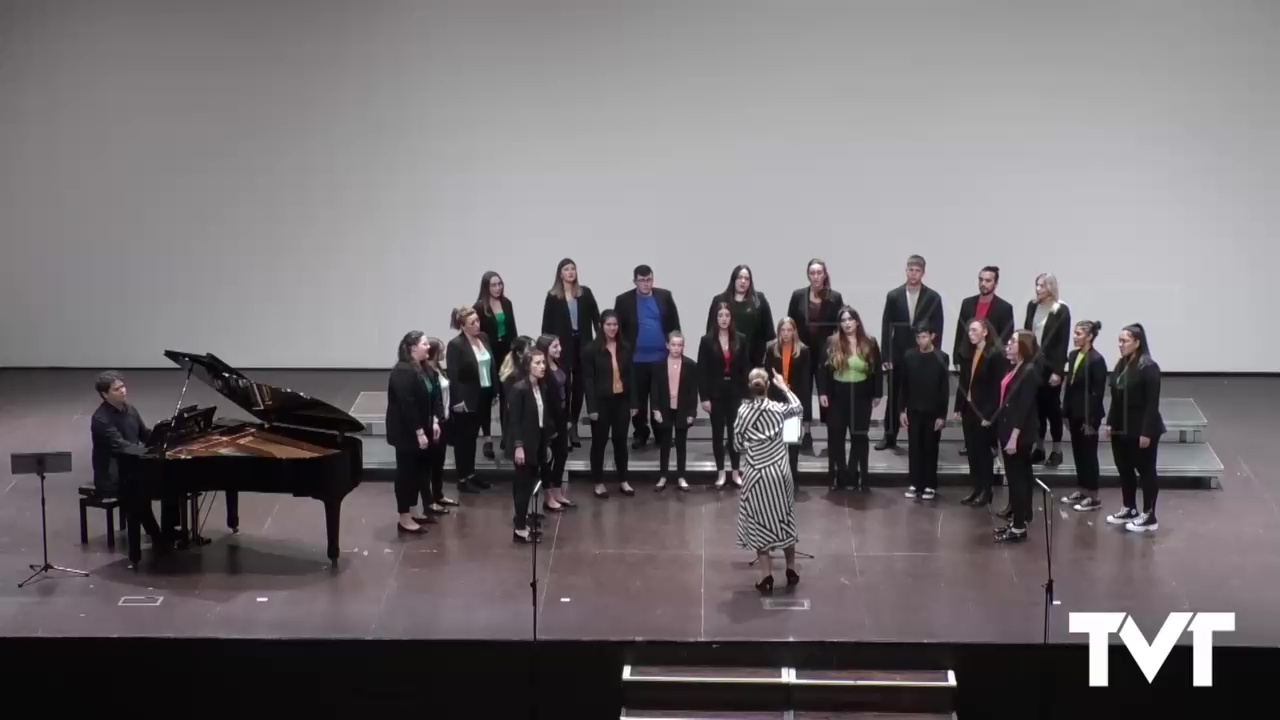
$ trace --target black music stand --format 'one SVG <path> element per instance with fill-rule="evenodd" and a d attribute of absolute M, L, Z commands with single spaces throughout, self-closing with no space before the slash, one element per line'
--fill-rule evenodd
<path fill-rule="evenodd" d="M 49 562 L 47 527 L 47 505 L 45 487 L 46 474 L 63 474 L 72 472 L 72 452 L 11 453 L 11 475 L 36 475 L 40 480 L 41 503 L 43 560 L 41 565 L 32 564 L 28 566 L 33 572 L 31 576 L 17 586 L 21 588 L 32 582 L 36 577 L 53 570 L 77 576 L 85 577 L 89 576 L 89 572 L 54 565 Z"/>

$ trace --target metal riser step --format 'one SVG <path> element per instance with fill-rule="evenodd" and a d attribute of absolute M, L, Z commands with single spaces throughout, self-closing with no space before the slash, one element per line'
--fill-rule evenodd
<path fill-rule="evenodd" d="M 1226 469 L 1209 444 L 1171 444 L 1160 445 L 1157 471 L 1163 480 L 1207 479 L 1214 488 Z M 871 450 L 868 466 L 874 482 L 884 483 L 889 478 L 906 478 L 908 470 L 907 452 L 879 451 Z M 966 484 L 969 472 L 967 459 L 958 453 L 963 444 L 956 441 L 944 441 L 940 447 L 938 469 L 946 484 Z M 716 467 L 709 443 L 696 444 L 689 442 L 686 479 L 692 482 L 706 482 L 700 476 L 716 472 Z M 395 469 L 395 451 L 383 441 L 369 439 L 364 444 L 364 467 L 370 470 Z M 825 485 L 828 481 L 828 459 L 802 452 L 798 464 L 801 484 L 812 482 Z M 655 475 L 660 468 L 657 449 L 650 446 L 639 451 L 629 451 L 628 470 L 640 476 Z M 1046 484 L 1060 486 L 1073 485 L 1076 473 L 1067 447 L 1064 464 L 1054 468 L 1037 466 L 1035 472 Z M 565 464 L 570 474 L 590 473 L 589 443 L 584 442 L 584 447 L 574 450 Z M 1118 472 L 1108 443 L 1099 447 L 1101 473 L 1104 482 L 1113 485 L 1118 482 Z M 495 461 L 483 458 L 477 450 L 477 469 L 484 473 L 512 471 L 513 466 L 505 459 Z M 611 475 L 615 469 L 611 448 L 606 448 L 604 470 Z M 454 468 L 454 456 L 451 448 L 446 457 L 446 469 Z M 1200 486 L 1195 483 L 1182 483 L 1188 486 Z M 671 461 L 674 470 L 674 451 Z"/>

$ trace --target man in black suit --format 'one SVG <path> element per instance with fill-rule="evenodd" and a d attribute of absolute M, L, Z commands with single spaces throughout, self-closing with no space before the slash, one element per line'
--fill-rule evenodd
<path fill-rule="evenodd" d="M 884 369 L 889 372 L 891 382 L 885 407 L 883 439 L 876 445 L 876 450 L 895 448 L 900 414 L 904 408 L 901 404 L 902 384 L 905 380 L 904 374 L 894 371 L 895 366 L 902 363 L 908 351 L 916 347 L 914 327 L 922 326 L 933 333 L 935 345 L 943 346 L 944 313 L 941 295 L 922 283 L 927 263 L 921 255 L 912 255 L 907 260 L 906 283 L 887 293 L 883 314 L 880 342 L 887 350 Z"/>
<path fill-rule="evenodd" d="M 957 365 L 971 358 L 970 347 L 967 336 L 969 323 L 976 319 L 988 319 L 999 335 L 999 341 L 1002 346 L 1010 339 L 1014 330 L 1014 312 L 1011 304 L 996 294 L 999 282 L 999 267 L 989 265 L 982 268 L 978 276 L 978 294 L 964 299 L 960 308 L 955 341 L 951 361 Z"/>
<path fill-rule="evenodd" d="M 649 400 L 653 364 L 667 356 L 667 334 L 681 328 L 678 310 L 671 291 L 654 287 L 654 273 L 649 265 L 638 265 L 633 272 L 634 289 L 616 296 L 614 308 L 619 324 L 619 336 L 631 344 L 633 351 L 633 388 L 636 412 L 633 418 L 634 435 L 632 449 L 639 449 L 646 444 L 650 436 L 649 419 L 650 415 Z"/>

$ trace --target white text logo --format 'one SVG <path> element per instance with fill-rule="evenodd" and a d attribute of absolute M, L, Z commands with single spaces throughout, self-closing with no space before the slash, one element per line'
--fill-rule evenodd
<path fill-rule="evenodd" d="M 1213 632 L 1235 632 L 1235 613 L 1217 612 L 1174 612 L 1169 615 L 1153 641 L 1149 643 L 1131 616 L 1122 612 L 1070 612 L 1069 617 L 1069 632 L 1089 634 L 1089 685 L 1095 687 L 1107 687 L 1109 683 L 1109 666 L 1108 643 L 1110 634 L 1117 632 L 1130 654 L 1149 682 L 1153 682 L 1179 638 L 1188 630 L 1192 635 L 1192 680 L 1195 687 L 1211 687 L 1213 683 Z"/>

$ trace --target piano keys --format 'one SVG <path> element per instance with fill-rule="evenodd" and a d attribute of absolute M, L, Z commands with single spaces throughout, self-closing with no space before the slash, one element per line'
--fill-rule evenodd
<path fill-rule="evenodd" d="M 240 492 L 287 494 L 321 500 L 324 510 L 328 557 L 335 564 L 340 555 L 339 532 L 342 500 L 359 485 L 363 464 L 361 434 L 365 426 L 343 410 L 300 392 L 253 381 L 214 355 L 167 350 L 164 355 L 187 372 L 187 383 L 193 375 L 261 422 L 214 419 L 215 408 L 185 407 L 180 396 L 174 416 L 155 425 L 146 454 L 120 460 L 126 495 L 134 502 L 191 498 L 190 529 L 184 517 L 184 532 L 199 544 L 199 513 L 195 498 L 205 493 L 224 492 L 228 528 L 239 533 L 238 501 Z M 141 556 L 141 527 L 134 514 L 130 513 L 127 524 L 130 559 L 136 566 Z"/>

